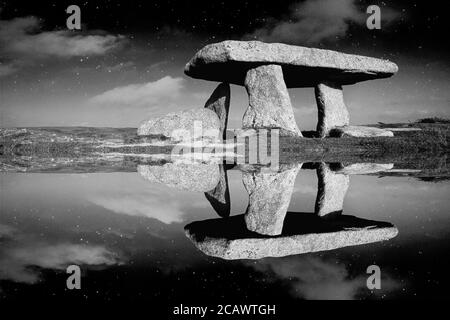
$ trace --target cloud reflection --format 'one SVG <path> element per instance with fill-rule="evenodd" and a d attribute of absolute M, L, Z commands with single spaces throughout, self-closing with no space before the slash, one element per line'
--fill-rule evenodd
<path fill-rule="evenodd" d="M 369 294 L 372 292 L 366 287 L 367 274 L 363 274 L 355 277 L 351 276 L 346 266 L 335 261 L 329 260 L 315 256 L 298 256 L 279 259 L 265 259 L 250 265 L 257 270 L 265 273 L 270 272 L 278 279 L 286 281 L 290 281 L 291 291 L 293 295 L 299 298 L 319 300 L 352 300 L 360 298 L 365 294 Z M 382 289 L 379 291 L 374 291 L 373 294 L 382 294 L 398 288 L 399 283 L 390 276 L 382 272 Z"/>
<path fill-rule="evenodd" d="M 0 280 L 10 280 L 18 282 L 33 284 L 40 280 L 40 271 L 36 268 L 41 268 L 59 270 L 65 270 L 67 266 L 71 264 L 96 266 L 120 264 L 120 257 L 104 247 L 99 245 L 92 245 L 76 244 L 68 242 L 53 244 L 44 241 L 36 240 L 36 236 L 23 233 L 18 233 L 15 229 L 14 234 L 10 232 L 6 238 L 2 233 L 2 246 L 0 249 Z M 0 230 L 5 230 L 5 226 L 1 225 Z M 11 231 L 13 228 L 6 226 Z"/>

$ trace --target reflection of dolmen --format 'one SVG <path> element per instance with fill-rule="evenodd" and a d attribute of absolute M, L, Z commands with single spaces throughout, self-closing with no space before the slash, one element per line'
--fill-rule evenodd
<path fill-rule="evenodd" d="M 267 235 L 277 235 L 281 233 L 286 213 L 288 209 L 297 175 L 303 164 L 296 164 L 291 166 L 282 166 L 280 172 L 266 171 L 260 169 L 247 171 L 243 170 L 242 177 L 243 183 L 249 195 L 249 203 L 246 212 L 245 219 L 248 229 L 252 231 Z"/>
<path fill-rule="evenodd" d="M 390 239 L 397 235 L 398 230 L 390 223 L 362 219 L 347 215 L 339 215 L 325 220 L 313 213 L 294 213 L 288 212 L 285 218 L 282 233 L 277 236 L 268 236 L 247 230 L 246 224 L 244 215 L 233 216 L 226 219 L 212 219 L 190 223 L 185 228 L 185 232 L 197 248 L 208 255 L 228 259 L 258 259 L 266 257 L 277 257 L 336 249 L 349 246 L 360 245 Z"/>
<path fill-rule="evenodd" d="M 278 172 L 257 169 L 253 170 L 249 170 L 246 166 L 241 166 L 243 173 L 243 183 L 249 195 L 249 203 L 246 212 L 245 219 L 248 229 L 255 232 L 266 235 L 280 235 L 283 227 L 284 219 L 289 206 L 296 178 L 299 171 L 302 168 L 302 164 L 292 164 L 290 165 L 282 165 Z M 342 213 L 344 204 L 344 199 L 348 189 L 350 181 L 349 175 L 370 173 L 382 171 L 392 168 L 392 164 L 356 164 L 345 166 L 338 164 L 332 164 L 321 163 L 317 166 L 318 186 L 315 209 L 315 213 L 320 216 L 325 216 Z"/>
<path fill-rule="evenodd" d="M 256 259 L 264 257 L 274 257 L 328 250 L 390 239 L 398 233 L 397 229 L 391 223 L 366 220 L 342 214 L 345 195 L 350 181 L 349 175 L 377 172 L 392 168 L 392 164 L 357 164 L 349 165 L 320 163 L 312 167 L 317 169 L 318 181 L 318 191 L 314 213 L 287 213 L 297 174 L 303 165 L 299 164 L 281 165 L 278 171 L 266 170 L 262 167 L 245 165 L 239 167 L 242 171 L 244 185 L 249 195 L 249 203 L 245 214 L 224 219 L 218 219 L 193 222 L 185 227 L 186 234 L 200 250 L 207 254 L 227 259 Z"/>
<path fill-rule="evenodd" d="M 389 61 L 370 57 L 353 55 L 334 51 L 275 43 L 265 43 L 257 41 L 226 41 L 208 45 L 197 52 L 185 68 L 185 73 L 190 77 L 245 86 L 249 97 L 249 105 L 243 119 L 243 128 L 279 128 L 282 134 L 297 136 L 303 136 L 297 126 L 287 88 L 308 87 L 314 87 L 319 115 L 317 129 L 320 136 L 324 137 L 334 130 L 340 135 L 365 136 L 392 136 L 392 132 L 385 130 L 362 127 L 349 127 L 349 114 L 344 102 L 342 86 L 373 79 L 390 77 L 399 70 L 395 64 Z"/>
<path fill-rule="evenodd" d="M 137 169 L 138 173 L 148 181 L 160 183 L 164 184 L 172 188 L 184 190 L 206 192 L 215 188 L 219 182 L 221 177 L 219 165 L 214 163 L 173 163 L 169 162 L 162 165 L 139 165 Z"/>

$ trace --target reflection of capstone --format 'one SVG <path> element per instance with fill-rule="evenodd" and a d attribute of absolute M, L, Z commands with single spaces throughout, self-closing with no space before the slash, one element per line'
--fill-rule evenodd
<path fill-rule="evenodd" d="M 247 230 L 244 215 L 239 215 L 224 219 L 215 219 L 193 222 L 185 227 L 186 234 L 198 249 L 208 255 L 225 259 L 258 259 L 266 257 L 277 257 L 329 250 L 350 246 L 359 245 L 390 239 L 397 235 L 398 231 L 391 223 L 367 220 L 347 215 L 341 215 L 328 219 L 323 219 L 312 213 L 287 213 L 282 234 L 278 236 L 266 236 Z"/>

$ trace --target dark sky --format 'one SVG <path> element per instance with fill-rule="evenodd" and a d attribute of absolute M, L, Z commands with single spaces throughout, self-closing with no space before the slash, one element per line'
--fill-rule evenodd
<path fill-rule="evenodd" d="M 450 116 L 450 74 L 448 38 L 444 3 L 425 1 L 367 1 L 345 0 L 262 1 L 44 1 L 0 1 L 0 42 L 1 126 L 79 125 L 114 126 L 135 126 L 147 117 L 177 110 L 202 106 L 216 84 L 211 82 L 191 79 L 183 75 L 183 66 L 201 46 L 226 39 L 245 40 L 254 39 L 323 48 L 390 59 L 399 65 L 400 72 L 390 79 L 365 82 L 345 88 L 344 95 L 354 124 L 413 120 L 430 116 Z M 314 129 L 317 115 L 312 88 L 290 90 L 300 129 Z M 238 127 L 247 103 L 244 88 L 233 86 L 230 126 Z M 66 30 L 66 7 L 75 3 L 81 7 L 82 31 Z M 366 7 L 372 3 L 381 7 L 381 30 L 369 30 L 366 26 Z"/>

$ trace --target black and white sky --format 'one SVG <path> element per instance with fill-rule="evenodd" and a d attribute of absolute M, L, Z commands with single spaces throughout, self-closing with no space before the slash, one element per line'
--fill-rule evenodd
<path fill-rule="evenodd" d="M 433 116 L 450 117 L 450 50 L 448 46 L 448 28 L 445 2 L 417 1 L 334 0 L 220 1 L 210 0 L 188 1 L 107 1 L 44 1 L 0 0 L 0 123 L 2 127 L 25 126 L 80 126 L 136 127 L 144 119 L 169 112 L 203 106 L 217 83 L 192 79 L 183 74 L 183 68 L 196 51 L 205 45 L 227 39 L 242 40 L 254 39 L 322 48 L 389 59 L 398 64 L 399 72 L 393 78 L 369 81 L 346 87 L 344 93 L 353 124 L 406 121 Z M 314 129 L 318 113 L 312 88 L 290 89 L 297 122 L 301 129 Z M 231 111 L 229 125 L 234 128 L 240 127 L 247 100 L 244 88 L 232 85 Z M 81 31 L 68 30 L 66 26 L 66 8 L 73 3 L 81 8 Z M 369 30 L 366 26 L 368 5 L 378 5 L 381 9 L 381 30 Z"/>

